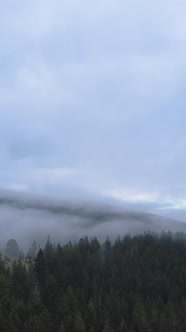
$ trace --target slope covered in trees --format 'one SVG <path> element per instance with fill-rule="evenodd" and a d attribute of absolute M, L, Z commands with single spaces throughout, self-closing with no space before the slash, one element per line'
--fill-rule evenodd
<path fill-rule="evenodd" d="M 24 260 L 14 261 L 11 270 L 7 269 L 1 258 L 0 265 L 0 331 L 33 331 L 44 332 L 48 331 L 79 332 L 89 331 L 94 332 L 126 331 L 133 332 L 158 332 L 170 331 L 180 332 L 186 330 L 186 243 L 184 234 L 178 234 L 174 237 L 170 234 L 164 234 L 157 236 L 146 234 L 133 237 L 126 236 L 122 239 L 117 239 L 113 245 L 108 238 L 102 246 L 96 238 L 90 239 L 86 238 L 80 239 L 78 243 L 53 246 L 48 239 L 44 249 L 39 251 L 35 259 L 30 261 L 29 265 L 25 267 Z"/>

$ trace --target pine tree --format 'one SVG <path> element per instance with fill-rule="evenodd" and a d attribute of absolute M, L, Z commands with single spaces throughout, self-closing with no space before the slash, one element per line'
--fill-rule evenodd
<path fill-rule="evenodd" d="M 45 286 L 46 281 L 47 267 L 45 258 L 42 250 L 40 249 L 36 257 L 35 262 L 34 268 L 36 276 L 38 282 L 41 287 Z"/>

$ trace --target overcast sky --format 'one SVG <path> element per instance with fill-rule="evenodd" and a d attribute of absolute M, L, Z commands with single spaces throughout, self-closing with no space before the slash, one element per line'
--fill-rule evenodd
<path fill-rule="evenodd" d="M 149 203 L 182 208 L 186 206 L 186 35 L 186 0 L 50 0 L 34 0 L 30 1 L 9 0 L 1 2 L 0 19 L 0 72 L 0 187 L 5 189 L 61 195 L 65 192 L 79 193 L 86 192 L 118 198 L 126 202 Z"/>

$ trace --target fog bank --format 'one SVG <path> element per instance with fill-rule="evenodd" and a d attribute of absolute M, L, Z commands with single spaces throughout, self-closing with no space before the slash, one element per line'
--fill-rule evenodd
<path fill-rule="evenodd" d="M 136 211 L 132 209 L 125 208 L 120 204 L 113 202 L 107 203 L 97 199 L 92 201 L 55 199 L 35 196 L 14 192 L 0 191 L 0 243 L 2 248 L 9 238 L 15 238 L 23 249 L 28 247 L 34 239 L 41 245 L 45 244 L 48 234 L 53 242 L 59 242 L 74 241 L 86 235 L 92 237 L 96 235 L 101 242 L 108 236 L 112 239 L 118 236 L 122 236 L 128 233 L 134 234 L 149 231 L 159 232 L 163 230 L 167 231 L 170 230 L 174 232 L 179 231 L 186 231 L 186 224 L 175 220 L 140 211 Z"/>

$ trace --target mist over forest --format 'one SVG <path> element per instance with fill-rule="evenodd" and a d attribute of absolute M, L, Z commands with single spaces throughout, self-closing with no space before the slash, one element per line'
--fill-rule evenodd
<path fill-rule="evenodd" d="M 97 199 L 92 200 L 74 199 L 60 199 L 37 196 L 20 193 L 5 191 L 0 191 L 0 222 L 1 226 L 0 241 L 1 247 L 4 247 L 8 239 L 15 238 L 23 249 L 27 249 L 34 239 L 41 247 L 45 244 L 48 234 L 53 243 L 61 242 L 65 243 L 69 241 L 76 241 L 85 236 L 92 237 L 96 236 L 99 240 L 103 242 L 107 236 L 113 241 L 119 236 L 123 236 L 129 233 L 133 235 L 139 233 L 169 231 L 175 232 L 180 231 L 186 231 L 186 224 L 176 220 L 137 210 L 131 207 L 127 208 L 113 200 L 108 202 Z"/>
<path fill-rule="evenodd" d="M 124 1 L 106 0 L 11 0 L 1 1 L 0 20 L 0 184 L 0 332 L 186 332 L 186 137 L 186 100 L 185 96 L 186 76 L 186 1 L 166 0 L 128 0 Z"/>

